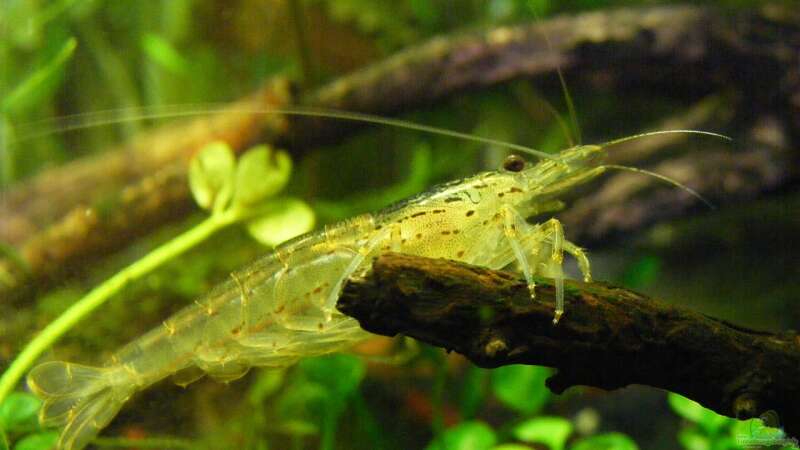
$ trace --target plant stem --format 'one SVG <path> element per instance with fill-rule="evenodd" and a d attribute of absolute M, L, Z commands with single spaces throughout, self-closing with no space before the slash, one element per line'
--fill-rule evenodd
<path fill-rule="evenodd" d="M 0 405 L 35 362 L 39 356 L 79 322 L 129 283 L 149 273 L 164 263 L 203 241 L 220 229 L 240 219 L 242 215 L 236 211 L 215 214 L 131 264 L 92 290 L 71 306 L 37 335 L 22 351 L 0 378 Z"/>
<path fill-rule="evenodd" d="M 305 18 L 303 10 L 303 6 L 301 0 L 288 0 L 288 5 L 292 19 L 292 24 L 302 72 L 302 85 L 305 87 L 313 86 L 316 82 L 316 75 L 313 69 L 307 35 L 305 31 L 306 27 Z"/>

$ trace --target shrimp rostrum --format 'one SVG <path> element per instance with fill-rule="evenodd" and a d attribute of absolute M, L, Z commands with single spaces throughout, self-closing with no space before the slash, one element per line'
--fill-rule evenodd
<path fill-rule="evenodd" d="M 560 222 L 554 217 L 542 223 L 527 223 L 526 218 L 561 208 L 559 196 L 576 185 L 587 182 L 612 166 L 602 164 L 606 146 L 610 144 L 574 146 L 555 155 L 544 155 L 538 163 L 529 163 L 517 156 L 510 156 L 500 169 L 445 184 L 374 214 L 359 216 L 291 240 L 240 272 L 233 274 L 230 280 L 114 354 L 101 368 L 59 361 L 42 363 L 29 374 L 28 384 L 44 401 L 39 415 L 43 424 L 63 427 L 58 446 L 64 450 L 81 450 L 108 424 L 131 395 L 173 374 L 179 384 L 187 384 L 205 374 L 226 382 L 243 376 L 250 367 L 285 367 L 303 358 L 342 350 L 371 335 L 360 329 L 357 321 L 338 312 L 335 305 L 345 280 L 368 270 L 374 257 L 387 250 L 435 258 L 445 258 L 495 269 L 517 264 L 528 283 L 532 298 L 535 294 L 534 275 L 553 277 L 557 291 L 554 324 L 564 315 L 562 262 L 564 253 L 575 258 L 585 280 L 591 280 L 590 265 L 584 250 L 565 239 Z"/>

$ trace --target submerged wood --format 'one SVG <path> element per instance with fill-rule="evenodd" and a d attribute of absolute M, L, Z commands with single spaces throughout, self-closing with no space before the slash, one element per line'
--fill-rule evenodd
<path fill-rule="evenodd" d="M 583 385 L 612 390 L 632 384 L 648 385 L 682 394 L 721 414 L 742 419 L 756 417 L 768 410 L 776 410 L 787 433 L 792 436 L 800 434 L 800 338 L 796 332 L 771 333 L 752 330 L 682 308 L 674 307 L 636 292 L 603 283 L 566 282 L 566 314 L 557 326 L 553 326 L 554 290 L 545 278 L 537 286 L 537 300 L 532 302 L 524 279 L 518 275 L 444 260 L 389 253 L 376 259 L 372 271 L 363 278 L 349 281 L 338 303 L 338 310 L 357 319 L 363 328 L 373 333 L 390 336 L 401 334 L 462 354 L 480 367 L 491 368 L 512 364 L 535 364 L 557 368 L 558 372 L 545 382 L 554 393 L 562 393 L 571 386 Z"/>

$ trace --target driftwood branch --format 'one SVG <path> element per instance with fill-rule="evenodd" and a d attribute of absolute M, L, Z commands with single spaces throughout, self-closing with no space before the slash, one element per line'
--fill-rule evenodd
<path fill-rule="evenodd" d="M 185 180 L 186 159 L 210 140 L 225 139 L 240 150 L 255 140 L 293 143 L 295 155 L 312 144 L 330 143 L 353 129 L 338 123 L 304 119 L 285 122 L 283 117 L 236 113 L 237 106 L 253 108 L 277 107 L 296 104 L 382 114 L 391 114 L 429 104 L 456 92 L 487 86 L 522 77 L 535 77 L 560 67 L 570 76 L 599 74 L 605 87 L 623 92 L 633 87 L 685 86 L 688 92 L 705 94 L 719 89 L 734 90 L 740 99 L 727 127 L 709 127 L 735 136 L 753 156 L 709 159 L 701 171 L 683 171 L 689 175 L 675 177 L 709 196 L 719 205 L 776 189 L 798 180 L 797 148 L 800 137 L 799 27 L 790 15 L 770 8 L 738 16 L 703 8 L 675 6 L 586 13 L 530 24 L 438 38 L 334 81 L 293 101 L 284 82 L 277 81 L 232 105 L 230 113 L 161 130 L 126 146 L 44 172 L 0 195 L 0 242 L 13 245 L 25 263 L 22 267 L 11 258 L 0 258 L 0 298 L 20 297 L 30 287 L 41 288 L 101 256 L 126 246 L 129 242 L 168 221 L 184 217 L 192 208 Z M 633 192 L 644 200 L 637 204 L 617 190 L 588 198 L 573 216 L 564 216 L 565 223 L 594 221 L 586 217 L 599 217 L 598 226 L 578 238 L 584 244 L 692 210 L 690 202 L 678 192 L 667 193 L 644 187 Z M 738 130 L 760 129 L 761 123 L 774 121 L 778 136 L 768 145 L 741 136 Z M 724 193 L 702 184 L 710 170 L 727 179 L 729 166 L 737 166 L 739 183 L 727 183 Z M 608 209 L 609 194 L 620 206 Z M 657 194 L 662 201 L 645 201 Z M 635 205 L 632 215 L 624 205 Z"/>
<path fill-rule="evenodd" d="M 769 333 L 751 330 L 688 310 L 671 306 L 635 292 L 602 283 L 583 283 L 572 281 L 566 283 L 566 313 L 557 326 L 553 326 L 553 288 L 544 278 L 537 286 L 537 301 L 531 301 L 525 281 L 517 275 L 444 260 L 437 260 L 398 254 L 387 254 L 378 258 L 366 278 L 349 281 L 338 303 L 339 310 L 359 320 L 362 327 L 370 332 L 391 336 L 402 334 L 463 354 L 478 366 L 490 368 L 511 364 L 535 364 L 557 368 L 558 372 L 547 381 L 547 386 L 557 394 L 577 384 L 611 390 L 634 384 L 648 385 L 682 394 L 721 414 L 742 419 L 756 417 L 768 410 L 776 410 L 790 436 L 800 435 L 800 336 L 795 332 Z"/>

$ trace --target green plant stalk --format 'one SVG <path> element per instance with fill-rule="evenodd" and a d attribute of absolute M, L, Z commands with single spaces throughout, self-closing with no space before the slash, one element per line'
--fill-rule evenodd
<path fill-rule="evenodd" d="M 131 264 L 95 288 L 71 306 L 37 335 L 20 353 L 0 378 L 0 405 L 13 390 L 19 381 L 42 354 L 46 350 L 84 318 L 131 282 L 149 273 L 164 263 L 203 241 L 220 229 L 244 218 L 240 210 L 234 209 L 215 214 Z"/>
<path fill-rule="evenodd" d="M 442 353 L 436 355 L 439 360 L 436 371 L 434 383 L 431 394 L 432 417 L 431 422 L 431 428 L 435 438 L 439 438 L 445 431 L 444 414 L 444 393 L 447 375 L 447 363 Z"/>
<path fill-rule="evenodd" d="M 74 37 L 70 37 L 64 44 L 55 57 L 23 81 L 10 92 L 0 103 L 0 110 L 5 114 L 14 113 L 20 105 L 28 97 L 71 58 L 77 46 L 77 41 Z"/>

